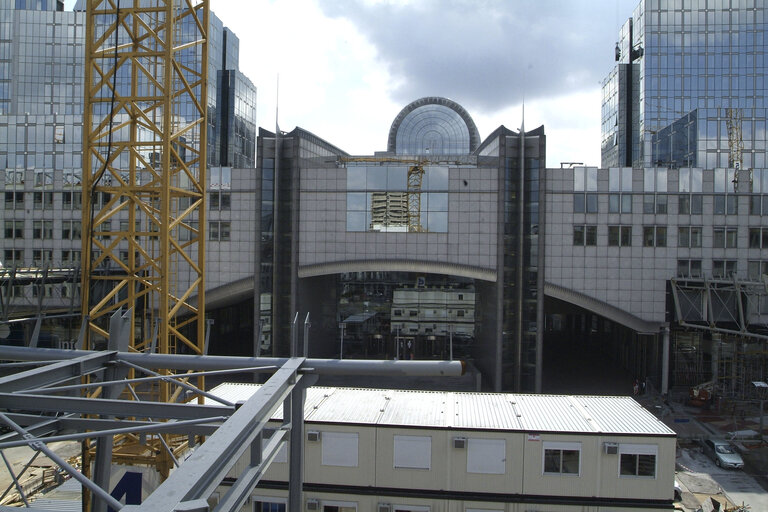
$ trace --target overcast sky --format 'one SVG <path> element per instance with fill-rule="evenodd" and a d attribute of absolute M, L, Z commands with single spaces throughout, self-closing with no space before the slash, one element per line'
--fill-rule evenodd
<path fill-rule="evenodd" d="M 620 25 L 630 16 L 638 0 L 211 0 L 211 9 L 240 39 L 240 68 L 258 88 L 258 125 L 273 130 L 275 125 L 276 86 L 279 74 L 279 117 L 281 130 L 289 131 L 298 125 L 352 154 L 367 154 L 386 149 L 387 136 L 393 119 L 405 105 L 423 96 L 444 96 L 461 104 L 472 116 L 483 139 L 501 124 L 516 131 L 521 125 L 522 105 L 525 101 L 525 125 L 528 130 L 543 124 L 547 135 L 547 166 L 556 167 L 564 160 L 600 165 L 600 82 L 612 68 L 615 43 Z"/>

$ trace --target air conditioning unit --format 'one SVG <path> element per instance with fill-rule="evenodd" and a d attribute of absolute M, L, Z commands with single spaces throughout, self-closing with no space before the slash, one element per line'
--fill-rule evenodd
<path fill-rule="evenodd" d="M 312 511 L 319 510 L 320 510 L 320 504 L 319 500 L 315 499 L 308 499 L 306 502 L 306 510 Z"/>
<path fill-rule="evenodd" d="M 377 507 L 377 512 L 391 512 L 392 508 L 391 504 L 387 503 L 379 503 Z"/>
<path fill-rule="evenodd" d="M 616 455 L 618 452 L 618 443 L 609 442 L 605 442 L 604 445 L 604 453 L 610 455 Z"/>
<path fill-rule="evenodd" d="M 307 434 L 307 440 L 311 442 L 316 442 L 320 441 L 321 437 L 321 433 L 318 431 L 308 431 Z"/>
<path fill-rule="evenodd" d="M 466 448 L 467 440 L 465 437 L 457 437 L 453 438 L 453 447 L 457 449 L 464 449 Z"/>

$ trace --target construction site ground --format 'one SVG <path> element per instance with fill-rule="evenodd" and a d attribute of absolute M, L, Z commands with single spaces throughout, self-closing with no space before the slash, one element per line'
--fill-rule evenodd
<path fill-rule="evenodd" d="M 688 405 L 681 396 L 676 400 L 664 400 L 658 396 L 639 396 L 639 401 L 678 434 L 678 444 L 676 462 L 676 479 L 681 490 L 675 503 L 678 510 L 689 512 L 716 510 L 711 507 L 712 498 L 721 504 L 720 510 L 738 510 L 737 506 L 746 505 L 751 512 L 768 511 L 768 443 L 761 443 L 756 439 L 735 439 L 731 441 L 739 451 L 745 463 L 744 470 L 721 469 L 703 453 L 699 441 L 708 437 L 731 439 L 735 433 L 759 430 L 759 416 L 742 415 L 729 410 Z"/>

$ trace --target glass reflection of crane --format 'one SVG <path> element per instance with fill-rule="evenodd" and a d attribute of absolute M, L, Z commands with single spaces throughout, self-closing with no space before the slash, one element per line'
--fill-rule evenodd
<path fill-rule="evenodd" d="M 421 223 L 421 191 L 423 176 L 425 172 L 422 165 L 412 165 L 408 171 L 407 176 L 408 230 L 410 232 L 420 232 L 425 231 Z"/>

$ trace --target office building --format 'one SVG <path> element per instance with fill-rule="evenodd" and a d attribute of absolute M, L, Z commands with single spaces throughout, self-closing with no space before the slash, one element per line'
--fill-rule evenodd
<path fill-rule="evenodd" d="M 3 194 L 3 204 L 0 213 L 2 244 L 0 259 L 4 298 L 0 312 L 2 320 L 47 308 L 79 309 L 79 278 L 50 269 L 74 269 L 79 266 L 82 246 L 82 187 L 81 182 L 83 141 L 82 124 L 84 93 L 85 19 L 84 2 L 78 2 L 73 11 L 65 12 L 61 1 L 20 1 L 0 3 L 0 22 L 3 36 L 0 40 L 0 188 Z M 217 212 L 216 220 L 223 216 L 219 238 L 228 238 L 227 211 L 230 206 L 227 190 L 231 166 L 255 167 L 256 88 L 238 69 L 239 40 L 211 13 L 209 30 L 208 97 L 208 148 L 209 182 L 218 202 L 211 204 Z M 31 267 L 46 270 L 46 280 L 29 287 L 35 275 L 14 270 Z M 64 333 L 59 329 L 53 338 L 60 340 L 76 337 L 77 325 L 67 324 Z M 128 219 L 115 215 L 110 230 L 126 230 Z M 95 200 L 97 207 L 109 200 L 108 193 Z M 13 338 L 21 333 L 6 333 L 5 338 Z M 150 162 L 154 155 L 144 155 Z"/>
<path fill-rule="evenodd" d="M 765 75 L 768 59 L 764 38 L 767 20 L 765 4 L 748 0 L 689 0 L 674 2 L 659 0 L 642 0 L 620 31 L 615 51 L 616 65 L 603 82 L 601 167 L 639 167 L 760 168 L 766 167 L 766 120 Z"/>
<path fill-rule="evenodd" d="M 336 357 L 341 351 L 351 357 L 447 357 L 455 341 L 463 356 L 473 358 L 489 390 L 516 389 L 532 391 L 540 387 L 540 355 L 542 306 L 540 263 L 539 212 L 540 171 L 545 167 L 545 139 L 543 126 L 527 133 L 500 127 L 482 141 L 470 115 L 459 104 L 445 98 L 427 97 L 408 104 L 392 122 L 386 150 L 373 155 L 353 156 L 299 127 L 289 133 L 259 132 L 258 145 L 261 198 L 259 268 L 257 304 L 266 305 L 260 310 L 264 349 L 274 354 L 289 354 L 292 322 L 309 314 L 312 336 L 311 357 Z M 408 290 L 417 296 L 408 307 L 400 307 Z M 476 318 L 469 329 L 462 314 Z M 475 298 L 471 308 L 464 303 L 470 297 Z"/>
<path fill-rule="evenodd" d="M 763 380 L 768 357 L 768 294 L 765 285 L 768 272 L 768 243 L 765 212 L 760 206 L 766 201 L 768 170 L 678 168 L 583 168 L 547 170 L 545 182 L 545 285 L 547 324 L 544 344 L 548 349 L 578 347 L 577 351 L 608 355 L 637 376 L 651 378 L 651 384 L 665 392 L 675 386 L 686 388 L 706 383 L 721 397 L 749 398 L 758 396 L 752 382 Z"/>

